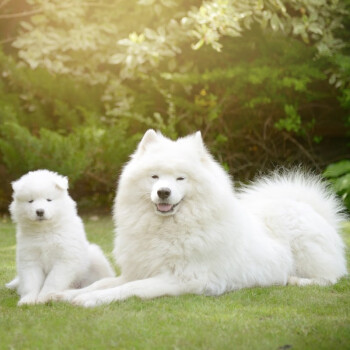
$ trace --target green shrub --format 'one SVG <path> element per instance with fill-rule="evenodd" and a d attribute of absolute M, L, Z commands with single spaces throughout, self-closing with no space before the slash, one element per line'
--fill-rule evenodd
<path fill-rule="evenodd" d="M 331 164 L 327 167 L 323 174 L 332 184 L 334 189 L 339 195 L 343 200 L 348 209 L 350 210 L 350 160 L 344 160 L 333 164 Z"/>
<path fill-rule="evenodd" d="M 101 92 L 98 87 L 91 87 L 67 77 L 56 77 L 41 69 L 33 70 L 18 66 L 11 57 L 5 55 L 0 52 L 0 69 L 3 73 L 3 77 L 0 81 L 0 176 L 5 179 L 0 186 L 0 211 L 7 210 L 11 191 L 10 182 L 31 170 L 45 168 L 69 176 L 72 192 L 75 198 L 83 200 L 91 208 L 91 199 L 97 205 L 110 206 L 113 198 L 118 171 L 134 148 L 141 135 L 136 132 L 131 136 L 127 133 L 129 122 L 106 123 L 102 116 L 103 105 L 100 101 Z"/>
<path fill-rule="evenodd" d="M 344 9 L 349 3 L 303 0 L 298 2 L 278 1 L 251 2 L 182 0 L 177 2 L 164 0 L 120 1 L 116 4 L 106 0 L 82 4 L 74 0 L 67 0 L 65 6 L 56 1 L 28 0 L 28 10 L 33 16 L 13 18 L 18 30 L 12 29 L 13 46 L 6 46 L 7 55 L 0 52 L 0 176 L 9 180 L 0 187 L 0 207 L 9 197 L 11 180 L 36 167 L 45 167 L 64 173 L 70 177 L 74 193 L 86 206 L 111 205 L 116 179 L 121 167 L 146 129 L 155 128 L 173 138 L 201 130 L 207 144 L 216 157 L 236 179 L 245 180 L 276 165 L 304 164 L 319 171 L 340 156 L 333 148 L 344 149 L 348 146 L 346 138 L 349 121 L 349 33 L 349 15 Z M 17 7 L 4 2 L 5 13 Z M 0 39 L 8 39 L 1 32 Z"/>
<path fill-rule="evenodd" d="M 95 205 L 110 205 L 114 196 L 115 185 L 118 173 L 122 165 L 134 148 L 139 135 L 127 138 L 125 130 L 120 126 L 94 128 L 87 126 L 79 128 L 66 135 L 62 135 L 57 132 L 42 128 L 37 135 L 33 135 L 27 128 L 13 122 L 6 122 L 0 125 L 0 152 L 3 162 L 14 180 L 30 170 L 41 169 L 48 169 L 69 176 L 70 184 L 79 197 L 87 197 L 94 198 Z M 76 182 L 79 182 L 77 190 L 75 186 Z"/>
<path fill-rule="evenodd" d="M 79 178 L 92 160 L 86 156 L 86 149 L 82 148 L 82 143 L 78 136 L 74 133 L 64 136 L 56 132 L 41 128 L 38 136 L 32 135 L 28 129 L 13 122 L 5 122 L 0 127 L 0 133 L 2 137 L 0 140 L 0 149 L 4 162 L 12 176 L 17 177 L 30 170 L 41 169 L 45 168 L 68 176 L 73 184 Z"/>

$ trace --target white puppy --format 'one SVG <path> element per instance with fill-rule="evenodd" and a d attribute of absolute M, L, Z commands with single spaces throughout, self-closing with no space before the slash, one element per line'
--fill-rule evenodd
<path fill-rule="evenodd" d="M 27 304 L 43 303 L 51 299 L 51 294 L 71 288 L 80 288 L 104 277 L 114 276 L 114 272 L 102 251 L 98 246 L 87 241 L 82 221 L 77 214 L 76 204 L 68 194 L 68 178 L 47 170 L 39 170 L 28 173 L 12 183 L 13 191 L 13 201 L 10 206 L 10 210 L 13 221 L 17 224 L 17 231 L 16 235 L 17 243 L 17 277 L 5 286 L 11 289 L 16 289 L 21 296 L 18 305 Z"/>
<path fill-rule="evenodd" d="M 125 299 L 132 296 L 147 298 L 188 293 L 214 295 L 249 287 L 294 284 L 300 286 L 311 284 L 322 285 L 332 284 L 347 273 L 343 242 L 338 232 L 342 217 L 340 203 L 319 178 L 298 172 L 266 178 L 240 192 L 235 192 L 228 174 L 212 157 L 204 146 L 200 133 L 173 141 L 149 129 L 144 136 L 131 160 L 125 167 L 120 178 L 114 210 L 114 216 L 116 228 L 115 256 L 122 273 L 119 278 L 101 280 L 82 290 L 63 293 L 58 297 L 83 306 L 93 306 Z"/>

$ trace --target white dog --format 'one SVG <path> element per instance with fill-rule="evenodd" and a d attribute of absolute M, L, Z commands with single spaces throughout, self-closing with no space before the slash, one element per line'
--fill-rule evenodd
<path fill-rule="evenodd" d="M 68 179 L 62 176 L 47 170 L 39 170 L 29 173 L 12 183 L 13 191 L 13 201 L 10 206 L 11 217 L 17 224 L 17 277 L 5 286 L 11 289 L 16 289 L 20 295 L 19 305 L 26 304 L 43 303 L 51 299 L 52 294 L 70 288 L 77 288 L 86 286 L 95 281 L 105 277 L 114 276 L 113 270 L 99 247 L 87 241 L 82 221 L 77 214 L 76 204 L 68 194 Z"/>
<path fill-rule="evenodd" d="M 122 172 L 115 201 L 114 214 L 116 229 L 115 256 L 122 273 L 120 277 L 101 280 L 82 290 L 72 290 L 59 294 L 55 298 L 88 307 L 125 299 L 134 296 L 147 298 L 188 293 L 214 295 L 248 287 L 292 284 L 302 286 L 311 284 L 324 285 L 332 284 L 347 273 L 343 242 L 338 233 L 342 207 L 336 198 L 318 178 L 298 172 L 267 178 L 235 194 L 228 174 L 212 157 L 204 146 L 200 133 L 173 141 L 150 129 L 144 136 L 132 158 Z"/>

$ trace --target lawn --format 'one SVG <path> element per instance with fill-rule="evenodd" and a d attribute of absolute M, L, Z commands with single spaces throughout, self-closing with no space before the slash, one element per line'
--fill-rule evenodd
<path fill-rule="evenodd" d="M 86 310 L 63 303 L 50 303 L 46 305 L 17 307 L 18 298 L 15 293 L 7 290 L 4 286 L 15 274 L 15 229 L 8 217 L 0 218 L 0 249 L 1 255 L 0 278 L 0 349 L 162 349 L 350 349 L 350 281 L 348 277 L 342 279 L 337 285 L 329 287 L 306 287 L 302 288 L 291 286 L 247 289 L 217 297 L 192 296 L 166 297 L 145 301 L 133 298 L 123 302 Z M 99 243 L 110 259 L 113 241 L 113 226 L 109 218 L 84 217 L 89 240 Z M 346 224 L 343 237 L 350 248 L 350 224 Z"/>

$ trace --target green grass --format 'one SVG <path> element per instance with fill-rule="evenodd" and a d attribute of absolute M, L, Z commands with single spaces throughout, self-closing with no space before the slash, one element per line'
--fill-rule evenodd
<path fill-rule="evenodd" d="M 18 298 L 15 293 L 7 290 L 4 286 L 15 274 L 15 228 L 7 218 L 0 219 L 0 249 L 1 255 L 0 278 L 0 349 L 179 349 L 350 349 L 350 279 L 346 277 L 333 287 L 310 287 L 300 288 L 295 286 L 246 289 L 219 297 L 190 296 L 166 297 L 145 301 L 134 298 L 122 302 L 90 309 L 85 309 L 62 303 L 51 303 L 44 305 L 17 307 Z M 101 218 L 97 221 L 92 221 L 87 216 L 84 220 L 90 241 L 100 244 L 110 258 L 113 242 L 113 226 L 109 218 Z M 345 228 L 344 237 L 349 248 L 350 245 L 350 223 Z"/>

